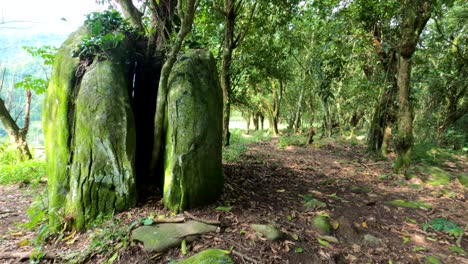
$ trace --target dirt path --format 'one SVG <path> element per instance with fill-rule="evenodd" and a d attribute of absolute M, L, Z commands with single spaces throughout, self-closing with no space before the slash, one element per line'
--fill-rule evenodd
<path fill-rule="evenodd" d="M 276 140 L 253 144 L 238 162 L 225 164 L 225 193 L 217 204 L 189 212 L 195 216 L 210 219 L 219 219 L 223 226 L 218 233 L 202 236 L 198 241 L 189 243 L 188 248 L 190 253 L 213 247 L 228 249 L 233 247 L 240 255 L 234 257 L 237 263 L 251 263 L 247 260 L 242 260 L 241 254 L 260 263 L 420 263 L 426 256 L 434 256 L 446 263 L 468 263 L 467 257 L 448 249 L 456 243 L 456 238 L 445 233 L 422 229 L 424 223 L 438 217 L 446 218 L 464 227 L 468 225 L 467 189 L 455 180 L 445 186 L 433 186 L 425 184 L 418 180 L 405 181 L 392 174 L 391 163 L 386 161 L 375 161 L 368 159 L 361 146 L 341 145 L 331 142 L 306 148 L 296 147 L 287 147 L 283 150 L 278 149 Z M 11 234 L 16 231 L 14 222 L 23 220 L 25 207 L 32 196 L 21 196 L 15 190 L 16 198 L 26 202 L 13 205 L 3 198 L 0 209 L 15 207 L 19 214 L 6 217 L 0 230 L 0 250 L 25 251 L 29 250 L 28 246 L 19 247 L 18 242 L 25 238 L 16 238 Z M 120 257 L 113 263 L 166 263 L 182 257 L 181 250 L 176 248 L 162 255 L 150 255 L 142 251 L 138 244 L 121 252 Z M 116 215 L 126 225 L 140 217 L 170 213 L 163 209 L 159 201 L 155 199 L 138 208 Z M 312 219 L 318 215 L 326 215 L 336 228 L 331 235 L 337 239 L 338 243 L 326 242 L 312 226 Z M 250 224 L 272 224 L 286 234 L 283 240 L 271 242 L 259 236 L 251 229 Z M 403 208 L 386 205 L 385 202 L 397 199 L 425 202 L 433 207 L 429 210 Z M 468 171 L 466 158 L 458 161 L 456 165 L 449 168 L 453 175 Z M 323 202 L 325 206 L 321 208 L 304 207 L 304 202 L 312 197 Z M 67 250 L 60 244 L 46 246 L 51 253 L 59 253 Z M 222 206 L 233 206 L 229 212 L 216 211 L 215 207 Z M 468 252 L 468 240 L 465 235 L 461 242 L 462 248 Z M 5 197 L 11 190 L 1 187 L 0 197 Z M 87 245 L 83 242 L 78 245 L 69 245 L 76 250 Z M 100 256 L 94 256 L 93 262 L 101 262 Z M 76 240 L 86 241 L 86 234 L 82 234 L 83 239 Z"/>

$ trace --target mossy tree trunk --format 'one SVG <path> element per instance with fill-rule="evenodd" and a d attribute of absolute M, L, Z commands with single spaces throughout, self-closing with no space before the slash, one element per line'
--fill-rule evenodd
<path fill-rule="evenodd" d="M 395 160 L 394 169 L 396 173 L 403 172 L 401 173 L 406 174 L 411 162 L 411 153 L 414 141 L 412 128 L 413 116 L 413 111 L 410 99 L 411 92 L 410 88 L 411 66 L 411 58 L 415 51 L 419 37 L 427 22 L 431 14 L 431 0 L 405 0 L 402 6 L 403 18 L 401 26 L 401 34 L 400 45 L 398 49 L 398 88 L 399 94 L 398 129 L 396 147 L 397 156 Z"/>

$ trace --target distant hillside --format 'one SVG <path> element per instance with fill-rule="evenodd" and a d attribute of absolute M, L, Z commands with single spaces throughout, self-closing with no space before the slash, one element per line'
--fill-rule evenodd
<path fill-rule="evenodd" d="M 0 65 L 5 67 L 18 66 L 24 66 L 28 63 L 32 62 L 32 58 L 21 48 L 24 46 L 31 46 L 38 47 L 46 45 L 54 46 L 59 47 L 63 42 L 66 38 L 68 34 L 47 34 L 43 33 L 29 34 L 20 30 L 18 30 L 16 34 L 8 33 L 10 34 L 0 34 Z"/>
<path fill-rule="evenodd" d="M 0 97 L 3 98 L 12 115 L 16 118 L 18 117 L 19 125 L 22 126 L 22 116 L 25 99 L 24 90 L 14 89 L 14 83 L 22 79 L 27 74 L 32 74 L 37 77 L 44 78 L 44 72 L 39 60 L 33 58 L 21 47 L 26 46 L 40 47 L 46 45 L 59 47 L 69 34 L 55 34 L 39 33 L 31 34 L 27 31 L 15 30 L 15 32 L 10 31 L 6 34 L 0 31 L 0 70 L 6 69 L 3 89 L 0 92 Z M 41 116 L 41 112 L 44 94 L 39 95 L 33 94 L 33 98 L 31 106 L 31 122 L 30 131 L 28 134 L 28 140 L 34 145 L 42 145 L 42 129 L 40 120 Z M 2 124 L 0 122 L 0 141 L 4 140 L 7 136 Z"/>

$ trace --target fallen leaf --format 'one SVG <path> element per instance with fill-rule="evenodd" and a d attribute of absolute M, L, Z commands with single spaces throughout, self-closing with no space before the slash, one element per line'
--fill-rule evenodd
<path fill-rule="evenodd" d="M 295 241 L 299 240 L 299 236 L 298 235 L 293 233 L 292 235 L 291 233 L 291 237 L 295 240 L 297 240 Z"/>
<path fill-rule="evenodd" d="M 328 247 L 330 246 L 329 242 L 327 242 L 327 241 L 320 238 L 317 238 L 318 242 L 322 245 Z"/>
<path fill-rule="evenodd" d="M 294 252 L 297 253 L 303 253 L 304 251 L 305 250 L 301 247 L 296 247 L 298 248 L 295 248 Z"/>
<path fill-rule="evenodd" d="M 339 228 L 340 224 L 337 220 L 334 220 L 329 223 L 331 224 L 333 229 L 336 230 Z"/>
<path fill-rule="evenodd" d="M 31 241 L 29 240 L 22 240 L 18 242 L 18 246 L 21 247 L 25 246 L 29 244 L 30 244 Z"/>
<path fill-rule="evenodd" d="M 319 238 L 327 241 L 333 243 L 339 243 L 338 239 L 337 238 L 332 236 L 320 235 Z"/>
<path fill-rule="evenodd" d="M 187 253 L 187 249 L 186 240 L 184 240 L 186 239 L 182 240 L 181 245 L 181 249 L 182 255 L 186 255 Z"/>
<path fill-rule="evenodd" d="M 362 223 L 362 227 L 364 228 L 368 228 L 368 226 L 366 222 L 364 220 Z"/>
<path fill-rule="evenodd" d="M 285 189 L 280 189 L 275 192 L 281 193 L 285 192 Z"/>
<path fill-rule="evenodd" d="M 225 212 L 229 212 L 231 211 L 233 207 L 231 206 L 220 206 L 216 208 L 215 209 L 215 210 Z"/>

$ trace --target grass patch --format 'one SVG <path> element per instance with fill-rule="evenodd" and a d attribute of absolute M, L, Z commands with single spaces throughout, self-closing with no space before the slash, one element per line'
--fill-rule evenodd
<path fill-rule="evenodd" d="M 290 134 L 292 135 L 288 135 L 282 136 L 279 140 L 278 147 L 281 149 L 283 149 L 288 146 L 296 146 L 301 147 L 306 146 L 307 140 L 307 136 L 303 135 Z"/>
<path fill-rule="evenodd" d="M 415 145 L 413 149 L 413 153 L 412 157 L 415 162 L 419 162 L 428 164 L 434 166 L 443 166 L 444 161 L 450 161 L 455 162 L 458 160 L 454 157 L 457 155 L 464 155 L 464 153 L 460 151 L 456 151 L 444 148 L 441 148 L 435 145 L 426 143 L 420 144 Z"/>
<path fill-rule="evenodd" d="M 260 131 L 262 130 L 252 132 L 249 134 L 245 134 L 243 130 L 239 129 L 231 129 L 230 145 L 223 148 L 223 162 L 233 162 L 239 160 L 240 155 L 244 154 L 248 150 L 248 145 L 256 142 L 263 141 L 267 141 L 271 139 L 271 136 L 265 131 Z"/>
<path fill-rule="evenodd" d="M 0 184 L 11 184 L 25 182 L 23 183 L 28 183 L 40 180 L 41 177 L 45 176 L 45 162 L 40 160 L 31 160 L 23 162 L 14 164 L 5 164 L 0 166 Z"/>
<path fill-rule="evenodd" d="M 450 174 L 446 171 L 437 167 L 433 166 L 420 166 L 419 165 L 418 170 L 422 172 L 426 177 L 427 178 L 423 179 L 426 184 L 437 186 L 442 185 L 446 185 L 450 183 L 451 178 Z"/>

